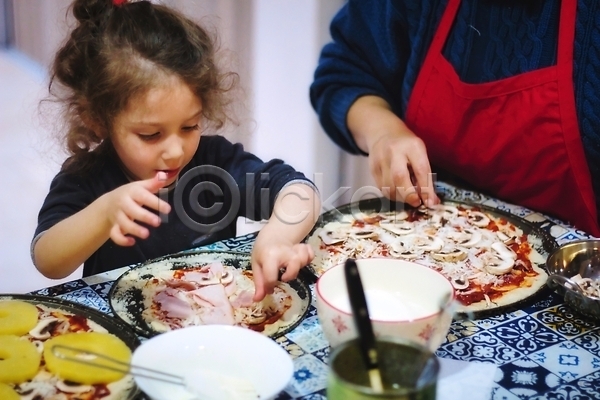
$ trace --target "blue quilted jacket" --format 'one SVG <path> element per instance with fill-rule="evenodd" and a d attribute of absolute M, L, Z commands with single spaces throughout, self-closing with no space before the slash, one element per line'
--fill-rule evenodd
<path fill-rule="evenodd" d="M 322 125 L 333 141 L 348 152 L 361 154 L 345 124 L 347 110 L 360 95 L 375 94 L 385 98 L 400 117 L 404 117 L 414 83 L 448 0 L 349 0 L 331 22 L 332 41 L 323 48 L 310 91 L 311 102 L 318 114 Z M 560 0 L 463 0 L 444 49 L 444 55 L 454 67 L 462 81 L 469 83 L 483 83 L 505 78 L 556 64 L 556 56 L 560 6 Z M 597 207 L 600 211 L 600 2 L 596 0 L 562 0 L 578 2 L 574 52 L 574 86 L 577 112 L 582 140 L 593 181 Z"/>

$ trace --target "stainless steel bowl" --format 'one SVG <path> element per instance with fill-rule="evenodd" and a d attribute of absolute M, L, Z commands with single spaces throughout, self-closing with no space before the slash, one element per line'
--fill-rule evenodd
<path fill-rule="evenodd" d="M 548 286 L 564 297 L 565 303 L 579 313 L 600 321 L 600 298 L 596 298 L 586 295 L 572 279 L 572 278 L 578 274 L 583 278 L 588 278 L 600 281 L 600 239 L 590 239 L 570 242 L 561 246 L 552 253 L 547 259 L 546 264 L 550 276 L 548 282 Z"/>

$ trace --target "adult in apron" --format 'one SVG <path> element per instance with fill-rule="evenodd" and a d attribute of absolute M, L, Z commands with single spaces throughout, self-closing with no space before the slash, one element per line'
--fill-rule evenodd
<path fill-rule="evenodd" d="M 449 0 L 410 97 L 405 119 L 407 126 L 426 143 L 429 159 L 433 165 L 458 176 L 477 187 L 510 202 L 558 217 L 596 236 L 600 236 L 591 178 L 580 137 L 573 87 L 573 50 L 577 1 L 561 1 L 557 61 L 556 65 L 483 84 L 468 84 L 461 81 L 451 65 L 443 56 L 442 51 L 460 4 L 460 0 Z"/>

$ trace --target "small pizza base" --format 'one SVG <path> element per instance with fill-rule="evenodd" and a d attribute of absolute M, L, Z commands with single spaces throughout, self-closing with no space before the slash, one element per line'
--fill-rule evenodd
<path fill-rule="evenodd" d="M 230 254 L 216 255 L 208 252 L 176 257 L 172 257 L 150 263 L 130 270 L 120 278 L 111 294 L 111 303 L 117 315 L 136 328 L 144 330 L 144 335 L 152 335 L 178 328 L 170 326 L 168 322 L 154 316 L 150 309 L 154 303 L 152 298 L 156 292 L 145 284 L 154 279 L 169 279 L 176 270 L 182 271 L 197 266 L 206 265 L 216 262 L 220 262 L 227 268 L 235 269 L 248 275 L 251 281 L 251 268 L 240 267 L 249 263 L 249 256 L 244 254 Z M 294 326 L 306 312 L 308 308 L 308 301 L 300 298 L 299 294 L 289 283 L 279 282 L 276 287 L 290 300 L 285 300 L 287 308 L 279 319 L 268 324 L 264 324 L 260 332 L 268 336 L 274 337 Z M 177 264 L 184 264 L 188 267 L 172 268 Z M 202 321 L 188 325 L 183 326 L 202 325 Z M 218 257 L 223 256 L 223 261 Z M 232 265 L 240 265 L 238 268 Z"/>
<path fill-rule="evenodd" d="M 260 332 L 266 336 L 271 336 L 282 330 L 287 328 L 297 322 L 302 312 L 302 301 L 295 290 L 294 290 L 286 283 L 281 282 L 276 286 L 287 295 L 289 300 L 286 300 L 286 305 L 290 305 L 279 319 L 272 323 L 264 325 L 264 329 Z M 144 312 L 143 315 L 146 322 L 155 332 L 166 332 L 172 330 L 172 329 L 169 325 L 159 318 L 152 314 Z M 146 290 L 144 297 L 144 303 L 147 311 L 152 304 L 152 290 Z"/>

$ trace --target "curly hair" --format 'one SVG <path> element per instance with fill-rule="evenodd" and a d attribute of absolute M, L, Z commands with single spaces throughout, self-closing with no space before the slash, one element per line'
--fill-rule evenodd
<path fill-rule="evenodd" d="M 75 0 L 69 9 L 77 20 L 77 24 L 64 44 L 58 51 L 53 62 L 49 87 L 50 94 L 62 102 L 67 128 L 64 138 L 70 156 L 63 168 L 76 171 L 85 170 L 95 159 L 94 155 L 111 149 L 110 138 L 115 117 L 123 110 L 134 96 L 142 95 L 156 85 L 157 80 L 170 75 L 176 75 L 189 86 L 202 102 L 204 126 L 222 127 L 228 118 L 226 111 L 229 102 L 227 92 L 234 87 L 238 77 L 234 72 L 221 72 L 215 61 L 215 43 L 205 29 L 175 10 L 149 1 L 120 2 L 116 5 L 110 0 Z"/>

